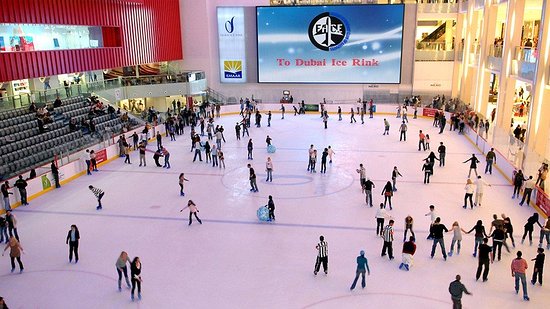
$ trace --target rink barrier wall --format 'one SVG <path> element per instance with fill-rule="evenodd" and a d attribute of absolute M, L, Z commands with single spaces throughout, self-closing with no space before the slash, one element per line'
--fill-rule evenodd
<path fill-rule="evenodd" d="M 86 176 L 86 163 L 79 159 L 86 149 L 69 155 L 69 162 L 58 167 L 59 171 L 60 183 L 62 186 L 81 176 Z M 39 175 L 35 178 L 27 181 L 27 201 L 29 202 L 46 193 L 55 189 L 55 183 L 52 172 Z M 117 141 L 120 135 L 124 135 L 126 139 L 131 141 L 131 136 L 134 132 L 141 133 L 144 127 L 142 126 L 122 134 L 113 135 L 111 138 L 112 145 L 106 147 L 102 147 L 101 143 L 87 148 L 93 150 L 97 153 L 105 150 L 106 154 L 106 159 L 98 164 L 98 168 L 108 163 L 120 158 L 118 145 Z M 16 187 L 11 187 L 9 191 L 13 193 L 10 197 L 10 204 L 12 209 L 22 206 L 19 191 Z M 165 129 L 163 124 L 152 127 L 149 136 L 148 141 L 152 142 L 156 140 L 155 135 L 159 132 L 165 136 Z M 17 177 L 8 180 L 12 186 Z M 93 185 L 93 174 L 89 183 Z M 0 214 L 6 213 L 4 209 L 1 209 Z M 47 167 L 49 170 L 49 163 Z"/>

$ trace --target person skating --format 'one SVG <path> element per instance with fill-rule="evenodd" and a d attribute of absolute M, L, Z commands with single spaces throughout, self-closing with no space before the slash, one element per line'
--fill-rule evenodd
<path fill-rule="evenodd" d="M 5 218 L 10 238 L 13 236 L 15 237 L 18 242 L 19 240 L 17 225 L 18 221 L 16 217 L 12 212 L 13 211 L 6 211 L 6 216 Z M 8 241 L 7 236 L 6 238 L 6 244 Z"/>
<path fill-rule="evenodd" d="M 365 193 L 365 203 L 371 207 L 373 207 L 372 198 L 372 189 L 375 188 L 375 184 L 369 179 L 371 178 L 367 178 L 363 185 L 363 189 Z"/>
<path fill-rule="evenodd" d="M 164 163 L 163 168 L 169 169 L 171 168 L 169 160 L 170 158 L 170 152 L 164 147 L 162 147 L 161 151 L 163 155 L 164 159 Z"/>
<path fill-rule="evenodd" d="M 394 238 L 394 229 L 393 231 L 394 220 L 390 220 L 388 225 L 384 228 L 382 235 L 384 241 L 381 255 L 383 258 L 386 254 L 386 249 L 390 260 L 394 260 L 392 243 Z"/>
<path fill-rule="evenodd" d="M 189 213 L 189 224 L 187 225 L 191 225 L 192 223 L 192 216 L 194 215 L 197 220 L 201 225 L 202 223 L 202 222 L 200 218 L 199 218 L 197 214 L 199 211 L 195 203 L 191 200 L 189 200 L 187 206 L 180 210 L 181 213 L 185 208 L 189 208 L 190 212 Z"/>
<path fill-rule="evenodd" d="M 251 188 L 250 191 L 253 192 L 258 192 L 258 188 L 256 182 L 256 175 L 254 170 L 251 165 L 252 164 L 247 164 L 247 166 L 249 169 L 249 179 Z"/>
<path fill-rule="evenodd" d="M 426 136 L 421 129 L 420 131 L 419 129 L 419 136 L 418 151 L 420 151 L 422 146 L 423 151 L 426 151 Z"/>
<path fill-rule="evenodd" d="M 415 238 L 415 234 L 413 230 L 413 224 L 414 220 L 413 220 L 412 216 L 408 215 L 407 216 L 404 221 L 405 225 L 404 235 L 403 242 L 405 242 L 407 238 L 407 232 L 410 231 L 412 235 L 413 238 Z"/>
<path fill-rule="evenodd" d="M 2 216 L 0 214 L 0 244 L 5 242 L 6 244 L 9 240 L 9 239 L 7 231 L 8 229 L 6 219 Z"/>
<path fill-rule="evenodd" d="M 385 129 L 383 135 L 389 135 L 390 124 L 387 120 L 387 119 L 382 120 L 384 121 L 384 127 Z"/>
<path fill-rule="evenodd" d="M 324 129 L 328 129 L 328 117 L 329 119 L 328 113 L 326 110 L 323 115 L 322 120 L 324 124 Z"/>
<path fill-rule="evenodd" d="M 444 142 L 440 142 L 440 146 L 438 147 L 439 159 L 440 163 L 439 165 L 440 167 L 445 166 L 446 147 L 443 143 Z"/>
<path fill-rule="evenodd" d="M 131 146 L 128 145 L 128 146 L 124 148 L 124 152 L 125 158 L 124 163 L 127 164 L 131 164 L 130 155 Z M 92 173 L 88 174 L 91 175 L 91 174 Z M 89 168 L 88 171 L 89 173 Z"/>
<path fill-rule="evenodd" d="M 515 290 L 517 295 L 519 292 L 519 282 L 521 282 L 523 289 L 523 298 L 526 302 L 530 300 L 528 296 L 527 287 L 526 276 L 525 272 L 528 267 L 526 260 L 522 258 L 522 252 L 518 251 L 516 255 L 518 256 L 512 261 L 511 266 L 511 271 L 512 275 L 515 279 Z"/>
<path fill-rule="evenodd" d="M 436 212 L 435 211 L 435 207 L 434 205 L 430 205 L 429 208 L 429 212 L 424 215 L 430 217 L 430 221 L 429 234 L 427 237 L 428 240 L 432 240 L 433 238 L 432 230 L 431 227 L 432 227 L 434 223 L 436 218 L 438 217 Z"/>
<path fill-rule="evenodd" d="M 465 163 L 470 162 L 468 177 L 469 178 L 471 177 L 471 173 L 473 170 L 477 178 L 478 175 L 477 170 L 477 164 L 480 162 L 475 155 L 476 154 L 472 154 L 472 157 L 462 163 Z"/>
<path fill-rule="evenodd" d="M 122 251 L 116 262 L 115 266 L 116 266 L 118 277 L 118 291 L 121 292 L 121 287 L 122 275 L 124 275 L 127 286 L 128 290 L 129 288 L 130 290 L 131 286 L 129 279 L 127 269 L 127 263 L 131 263 L 129 259 L 128 254 L 124 251 Z"/>
<path fill-rule="evenodd" d="M 475 196 L 474 205 L 479 207 L 481 206 L 484 192 L 484 187 L 487 186 L 491 187 L 491 185 L 482 179 L 481 176 L 477 176 L 477 179 L 475 183 L 476 190 L 475 191 Z"/>
<path fill-rule="evenodd" d="M 184 177 L 184 173 L 180 173 L 178 180 L 180 188 L 180 196 L 185 196 L 184 189 L 184 182 L 189 180 Z"/>
<path fill-rule="evenodd" d="M 266 163 L 266 170 L 267 176 L 266 181 L 272 182 L 272 181 L 273 163 L 271 158 L 269 157 L 268 156 Z"/>
<path fill-rule="evenodd" d="M 2 256 L 4 256 L 5 252 L 9 247 L 10 251 L 11 269 L 12 274 L 15 270 L 15 260 L 17 260 L 20 269 L 20 273 L 24 272 L 24 267 L 22 262 L 21 259 L 21 253 L 25 253 L 19 242 L 16 238 L 12 236 L 10 238 L 3 251 Z"/>
<path fill-rule="evenodd" d="M 377 223 L 376 231 L 376 235 L 378 235 L 382 236 L 382 234 L 384 227 L 384 223 L 385 219 L 389 217 L 385 209 L 385 207 L 383 203 L 382 204 L 381 202 L 380 207 L 377 211 L 375 216 Z"/>
<path fill-rule="evenodd" d="M 338 106 L 337 112 L 339 120 L 338 118 L 338 121 L 342 121 L 342 111 L 340 106 Z"/>
<path fill-rule="evenodd" d="M 315 148 L 314 150 L 314 145 L 312 144 L 308 150 L 308 164 L 307 171 L 310 171 L 312 168 L 312 162 L 311 158 L 313 155 Z"/>
<path fill-rule="evenodd" d="M 429 184 L 430 180 L 430 177 L 433 173 L 433 165 L 434 164 L 430 163 L 429 159 L 425 159 L 425 162 L 422 167 L 422 171 L 424 171 L 424 184 Z"/>
<path fill-rule="evenodd" d="M 475 187 L 471 179 L 469 179 L 468 177 L 467 182 L 464 188 L 465 191 L 464 202 L 463 208 L 466 209 L 467 207 L 467 202 L 469 199 L 471 209 L 473 209 L 473 202 L 472 197 L 474 193 L 475 189 Z"/>
<path fill-rule="evenodd" d="M 154 152 L 153 157 L 153 158 L 155 162 L 156 167 L 162 167 L 162 166 L 159 161 L 160 157 L 162 157 L 162 153 L 161 149 L 158 149 Z"/>
<path fill-rule="evenodd" d="M 523 205 L 526 200 L 528 206 L 530 203 L 531 195 L 533 190 L 535 186 L 535 183 L 533 179 L 533 176 L 529 176 L 529 177 L 525 183 L 524 187 L 524 191 L 521 202 L 519 204 L 520 206 L 524 206 Z M 518 195 L 519 197 L 519 193 L 518 191 Z"/>
<path fill-rule="evenodd" d="M 363 165 L 362 163 L 361 163 L 356 171 L 359 175 L 359 182 L 362 190 L 362 194 L 364 192 L 363 183 L 365 182 L 366 178 L 366 170 Z"/>
<path fill-rule="evenodd" d="M 487 153 L 486 158 L 486 165 L 485 172 L 483 173 L 487 174 L 489 172 L 492 176 L 492 170 L 493 164 L 496 164 L 496 155 L 494 151 L 494 148 L 491 148 L 489 152 Z"/>
<path fill-rule="evenodd" d="M 52 174 L 54 179 L 55 185 L 56 188 L 60 188 L 61 186 L 60 187 L 59 171 L 57 166 L 55 162 L 56 161 L 51 161 L 51 166 L 50 164 L 51 172 Z"/>
<path fill-rule="evenodd" d="M 457 248 L 457 255 L 460 255 L 462 237 L 462 233 L 468 233 L 463 229 L 462 229 L 457 221 L 455 221 L 452 226 L 451 230 L 449 232 L 453 232 L 453 236 L 450 250 L 448 254 L 449 257 L 453 256 L 454 248 L 456 242 Z"/>
<path fill-rule="evenodd" d="M 268 197 L 268 202 L 267 207 L 269 211 L 269 221 L 275 221 L 275 217 L 274 213 L 275 209 L 275 205 L 273 199 L 273 198 L 270 194 Z"/>
<path fill-rule="evenodd" d="M 328 151 L 329 159 L 329 164 L 332 164 L 332 160 L 333 156 L 335 153 L 329 144 L 327 151 Z"/>
<path fill-rule="evenodd" d="M 397 191 L 396 185 L 397 177 L 403 177 L 403 176 L 399 171 L 397 167 L 398 166 L 394 166 L 394 167 L 392 171 L 392 181 L 393 191 Z"/>
<path fill-rule="evenodd" d="M 483 225 L 482 220 L 478 220 L 475 226 L 470 230 L 466 233 L 469 234 L 475 230 L 475 241 L 474 248 L 473 257 L 477 257 L 478 248 L 482 243 L 484 238 L 488 237 L 486 233 L 485 228 Z"/>
<path fill-rule="evenodd" d="M 503 226 L 499 226 L 488 236 L 492 238 L 493 242 L 492 246 L 493 254 L 493 261 L 495 257 L 498 252 L 498 254 L 497 258 L 499 262 L 501 260 L 501 256 L 502 246 L 504 245 L 507 251 L 510 252 L 509 248 L 505 242 L 506 235 Z"/>
<path fill-rule="evenodd" d="M 23 179 L 22 175 L 19 175 L 19 177 L 15 183 L 14 182 L 14 186 L 18 188 L 20 194 L 21 204 L 27 206 L 25 205 L 29 205 L 29 203 L 27 201 L 27 194 L 26 187 L 28 186 L 27 182 Z"/>
<path fill-rule="evenodd" d="M 282 103 L 281 105 L 281 109 L 280 107 L 281 113 L 281 119 L 284 119 L 285 111 L 285 107 Z"/>
<path fill-rule="evenodd" d="M 488 238 L 484 238 L 482 242 L 479 246 L 478 267 L 476 273 L 476 282 L 480 278 L 483 270 L 483 282 L 486 282 L 488 279 L 489 269 L 489 265 L 493 263 L 493 255 L 491 246 L 488 245 Z"/>
<path fill-rule="evenodd" d="M 543 241 L 546 240 L 547 244 L 546 248 L 550 250 L 550 218 L 547 218 L 545 225 L 541 228 L 539 242 L 539 247 L 542 248 L 543 246 Z"/>
<path fill-rule="evenodd" d="M 137 287 L 138 293 L 138 299 L 140 300 L 142 299 L 141 290 L 141 284 L 143 281 L 141 277 L 142 266 L 139 257 L 135 257 L 131 263 L 131 281 L 132 285 L 131 294 L 131 300 L 134 301 L 134 295 L 136 287 Z"/>
<path fill-rule="evenodd" d="M 520 194 L 521 188 L 522 187 L 524 182 L 528 180 L 529 179 L 525 179 L 522 170 L 518 170 L 515 174 L 513 181 L 514 188 L 513 191 L 512 199 L 517 198 L 519 198 Z"/>
<path fill-rule="evenodd" d="M 511 222 L 511 219 L 508 217 L 503 213 L 501 216 L 503 220 L 503 225 L 506 235 L 506 237 L 510 238 L 513 247 L 515 248 L 515 242 L 513 236 L 513 226 Z"/>
<path fill-rule="evenodd" d="M 356 259 L 357 265 L 355 278 L 350 288 L 350 290 L 354 290 L 359 277 L 360 276 L 362 276 L 362 280 L 361 285 L 363 289 L 366 287 L 365 275 L 366 271 L 370 276 L 370 269 L 369 267 L 367 258 L 364 256 L 365 254 L 364 250 L 361 250 L 359 255 Z"/>
<path fill-rule="evenodd" d="M 310 157 L 310 165 L 311 167 L 310 172 L 312 173 L 316 173 L 316 169 L 317 155 L 317 150 L 315 149 Z"/>
<path fill-rule="evenodd" d="M 356 123 L 355 117 L 355 113 L 353 108 L 351 108 L 350 119 L 350 123 Z"/>
<path fill-rule="evenodd" d="M 441 224 L 441 220 L 438 216 L 435 221 L 431 228 L 431 233 L 433 237 L 433 242 L 431 252 L 431 258 L 433 259 L 435 252 L 437 244 L 439 244 L 441 248 L 442 254 L 445 260 L 447 259 L 447 255 L 446 253 L 443 235 L 443 232 L 448 232 L 448 230 L 445 225 Z"/>
<path fill-rule="evenodd" d="M 404 242 L 402 250 L 402 262 L 399 267 L 399 269 L 404 269 L 407 271 L 409 271 L 413 264 L 413 255 L 414 255 L 416 251 L 416 247 L 415 240 L 414 236 L 410 236 L 409 241 Z"/>
<path fill-rule="evenodd" d="M 532 235 L 534 228 L 534 224 L 537 224 L 542 230 L 542 226 L 539 221 L 538 222 L 539 217 L 538 213 L 532 213 L 534 214 L 530 217 L 529 217 L 525 225 L 524 226 L 524 234 L 523 234 L 521 243 L 523 244 L 525 239 L 528 233 L 530 244 L 531 245 L 533 244 L 532 239 Z"/>
<path fill-rule="evenodd" d="M 325 148 L 322 153 L 321 160 L 321 173 L 326 173 L 326 170 L 327 158 L 329 154 L 328 152 L 328 148 Z"/>
<path fill-rule="evenodd" d="M 400 133 L 400 137 L 399 141 L 403 141 L 402 140 L 406 141 L 407 124 L 403 121 L 399 129 Z"/>
<path fill-rule="evenodd" d="M 392 210 L 391 198 L 393 195 L 394 190 L 390 181 L 388 181 L 384 187 L 382 191 L 382 195 L 384 196 L 384 203 L 382 204 L 384 207 L 384 208 L 386 207 L 386 203 L 389 203 L 390 210 Z"/>
<path fill-rule="evenodd" d="M 326 276 L 328 273 L 328 243 L 324 240 L 324 236 L 320 236 L 319 238 L 320 242 L 316 245 L 316 249 L 318 250 L 318 254 L 316 260 L 314 271 L 314 276 L 315 274 L 316 276 L 320 269 L 321 264 L 323 265 L 323 269 Z"/>
<path fill-rule="evenodd" d="M 451 295 L 451 297 L 453 304 L 453 309 L 462 309 L 462 305 L 461 301 L 463 293 L 464 293 L 468 295 L 472 295 L 460 281 L 461 280 L 461 276 L 460 275 L 456 275 L 456 280 L 450 283 L 448 290 Z"/>
<path fill-rule="evenodd" d="M 101 200 L 102 199 L 104 195 L 104 191 L 91 185 L 88 186 L 88 187 L 92 192 L 95 196 L 98 202 L 98 206 L 96 208 L 97 210 L 101 210 L 102 209 L 102 205 Z"/>
<path fill-rule="evenodd" d="M 247 146 L 247 152 L 248 158 L 246 159 L 250 160 L 253 160 L 252 154 L 253 148 L 253 144 L 252 139 L 249 139 Z M 220 148 L 219 146 L 218 148 Z"/>
<path fill-rule="evenodd" d="M 241 126 L 237 121 L 237 124 L 235 126 L 236 139 L 239 140 L 240 140 L 240 134 Z"/>
<path fill-rule="evenodd" d="M 146 159 L 145 157 L 146 147 L 145 143 L 141 142 L 138 146 L 138 150 L 140 159 L 140 163 L 139 167 L 144 166 L 146 166 Z M 159 162 L 158 167 L 160 164 Z"/>
<path fill-rule="evenodd" d="M 543 270 L 545 258 L 544 248 L 538 248 L 537 251 L 537 256 L 533 259 L 530 261 L 535 261 L 533 274 L 531 282 L 534 286 L 536 283 L 538 279 L 539 284 L 542 285 L 543 275 Z"/>
<path fill-rule="evenodd" d="M 71 225 L 70 229 L 67 235 L 66 242 L 69 246 L 69 263 L 72 263 L 73 254 L 74 252 L 75 260 L 75 264 L 78 263 L 79 258 L 78 251 L 79 242 L 80 236 L 79 231 L 77 226 L 73 224 L 74 225 Z"/>

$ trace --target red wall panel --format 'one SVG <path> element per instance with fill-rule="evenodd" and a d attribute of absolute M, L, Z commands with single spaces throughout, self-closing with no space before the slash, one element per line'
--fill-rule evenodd
<path fill-rule="evenodd" d="M 120 47 L 111 47 L 94 49 L 21 52 L 0 52 L 0 82 L 26 78 L 32 78 L 59 74 L 128 66 L 147 63 L 183 59 L 181 38 L 179 5 L 178 0 L 103 0 L 85 1 L 63 0 L 1 0 L 0 23 L 65 24 L 118 27 L 120 32 Z"/>

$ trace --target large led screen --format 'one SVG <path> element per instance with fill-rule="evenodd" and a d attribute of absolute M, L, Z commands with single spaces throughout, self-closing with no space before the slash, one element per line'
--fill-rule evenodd
<path fill-rule="evenodd" d="M 258 83 L 384 83 L 393 84 L 400 83 L 401 73 L 402 39 L 404 5 L 371 5 L 343 6 L 302 6 L 280 7 L 257 7 Z"/>

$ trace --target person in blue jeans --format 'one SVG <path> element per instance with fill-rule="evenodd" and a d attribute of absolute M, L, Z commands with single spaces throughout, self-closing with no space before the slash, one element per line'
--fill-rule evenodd
<path fill-rule="evenodd" d="M 357 258 L 357 264 L 356 275 L 351 287 L 350 286 L 350 290 L 353 290 L 355 287 L 357 282 L 360 275 L 362 276 L 362 288 L 366 287 L 365 277 L 365 273 L 368 272 L 368 275 L 370 275 L 370 271 L 367 258 L 365 258 L 365 254 L 364 250 L 360 250 L 360 254 Z"/>
<path fill-rule="evenodd" d="M 475 230 L 475 241 L 473 257 L 477 257 L 477 252 L 479 247 L 482 243 L 484 238 L 488 237 L 486 233 L 485 229 L 483 225 L 482 220 L 478 220 L 475 226 L 470 230 L 466 233 L 469 234 Z"/>
<path fill-rule="evenodd" d="M 440 221 L 441 220 L 438 216 L 435 220 L 433 225 L 432 225 L 430 230 L 430 234 L 433 235 L 433 243 L 431 253 L 431 258 L 433 259 L 435 252 L 437 244 L 439 244 L 441 248 L 444 259 L 446 260 L 447 258 L 444 241 L 443 234 L 443 232 L 448 232 L 448 230 L 445 225 L 441 224 Z"/>
<path fill-rule="evenodd" d="M 3 242 L 7 243 L 9 239 L 8 237 L 7 228 L 7 223 L 6 219 L 2 216 L 0 216 L 0 243 L 4 243 Z"/>

